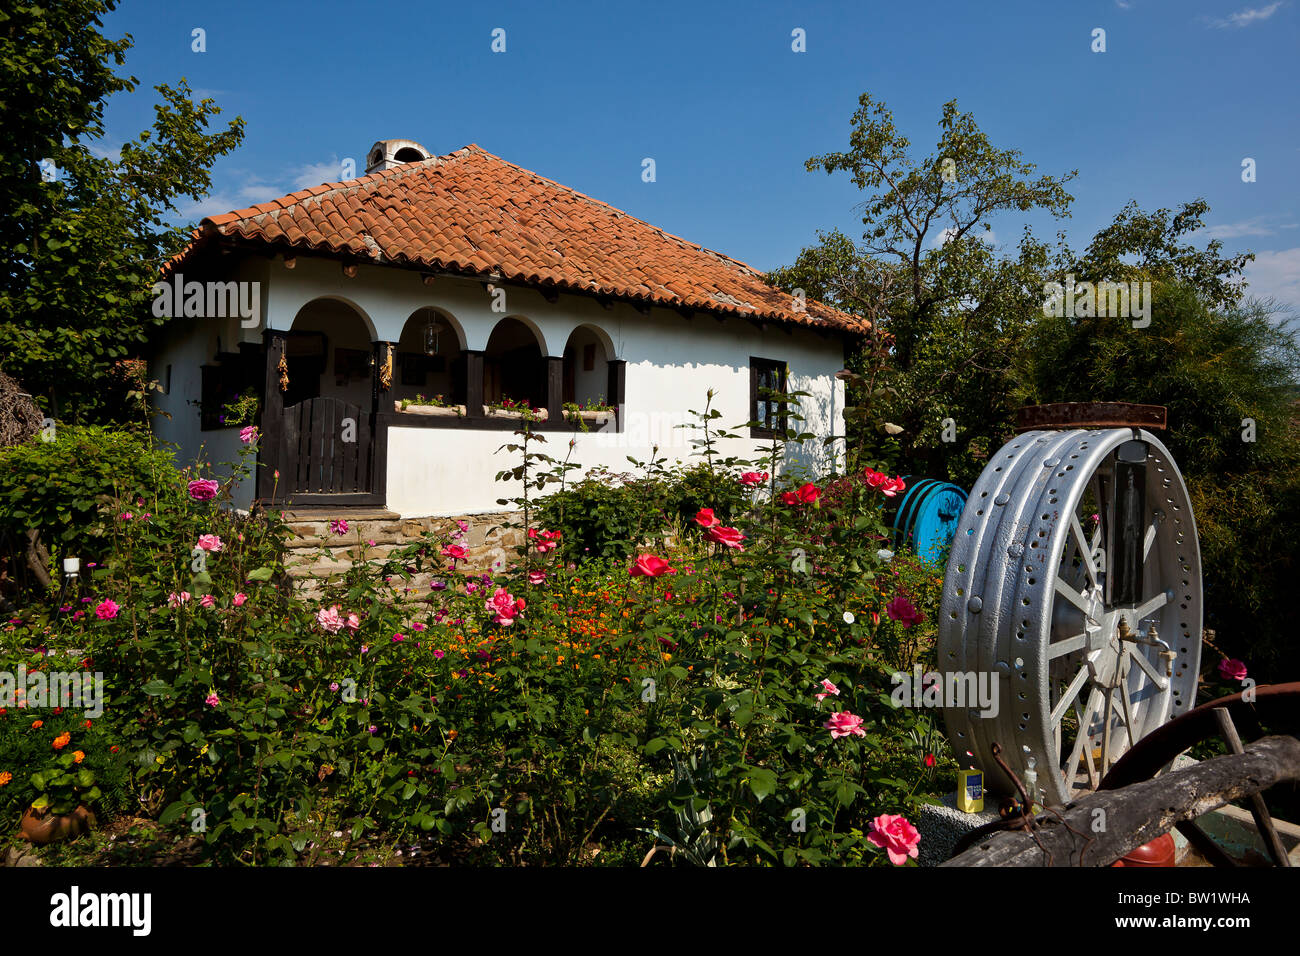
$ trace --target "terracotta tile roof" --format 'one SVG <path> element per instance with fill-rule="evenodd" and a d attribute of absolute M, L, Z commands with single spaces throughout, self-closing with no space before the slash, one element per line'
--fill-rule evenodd
<path fill-rule="evenodd" d="M 169 263 L 174 270 L 199 246 L 211 240 L 274 246 L 426 270 L 486 276 L 526 284 L 860 334 L 868 330 L 865 322 L 810 299 L 804 312 L 796 311 L 793 297 L 766 284 L 762 273 L 739 261 L 687 241 L 472 145 L 447 155 L 403 165 L 345 182 L 311 187 L 270 202 L 203 219 L 194 244 Z"/>

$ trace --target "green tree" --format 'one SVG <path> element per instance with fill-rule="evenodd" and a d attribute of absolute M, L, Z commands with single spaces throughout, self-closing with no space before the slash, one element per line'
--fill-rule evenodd
<path fill-rule="evenodd" d="M 132 38 L 110 40 L 101 35 L 102 17 L 116 7 L 116 0 L 62 0 L 57 4 L 16 3 L 0 10 L 0 102 L 5 120 L 0 138 L 0 239 L 7 254 L 0 275 L 0 364 L 38 397 L 48 413 L 81 421 L 107 420 L 128 414 L 127 385 L 113 367 L 138 349 L 162 321 L 149 310 L 150 289 L 163 262 L 183 246 L 189 231 L 173 226 L 180 197 L 198 200 L 209 192 L 211 164 L 242 141 L 244 122 L 238 117 L 224 129 L 208 132 L 210 121 L 221 112 L 210 98 L 195 102 L 186 82 L 155 87 L 161 96 L 152 127 L 122 146 L 118 160 L 104 146 L 103 104 L 111 94 L 135 90 L 138 80 L 116 74 Z"/>
<path fill-rule="evenodd" d="M 819 245 L 803 250 L 791 266 L 771 272 L 770 281 L 785 289 L 803 288 L 806 294 L 871 320 L 885 337 L 850 360 L 851 370 L 864 374 L 874 392 L 871 403 L 884 418 L 904 428 L 899 443 L 912 468 L 934 476 L 948 471 L 959 480 L 973 480 L 990 445 L 1010 420 L 1011 361 L 1041 302 L 1042 274 L 1052 260 L 1049 249 L 1025 230 L 1015 257 L 999 256 L 986 241 L 993 217 L 1042 209 L 1059 218 L 1067 216 L 1071 197 L 1063 187 L 1076 173 L 1039 177 L 1018 151 L 995 148 L 968 113 L 959 113 L 955 101 L 943 106 L 938 143 L 930 156 L 913 158 L 909 140 L 897 131 L 890 111 L 864 92 L 854 117 L 849 149 L 808 159 L 807 169 L 848 173 L 857 187 L 869 195 L 862 205 L 863 239 L 857 243 L 837 230 L 819 234 Z M 942 422 L 952 417 L 959 440 L 944 443 Z M 873 445 L 880 434 L 852 436 Z"/>
<path fill-rule="evenodd" d="M 1141 274 L 1181 277 L 1154 281 L 1150 325 L 1139 329 L 1125 317 L 1044 317 L 1036 326 L 1021 356 L 1027 383 L 1022 396 L 1029 402 L 1103 400 L 1165 405 L 1170 429 L 1164 439 L 1188 484 L 1202 552 L 1207 627 L 1216 632 L 1215 644 L 1222 653 L 1249 661 L 1259 674 L 1290 680 L 1300 659 L 1294 646 L 1290 582 L 1300 563 L 1300 449 L 1296 402 L 1300 377 L 1300 348 L 1286 310 L 1271 302 L 1240 298 L 1239 285 L 1216 292 L 1229 261 L 1213 262 L 1218 250 L 1203 249 L 1196 257 L 1188 254 L 1126 267 Z M 1115 266 L 1083 258 L 1072 265 L 1084 275 L 1115 274 Z M 1172 218 L 1164 217 L 1164 246 L 1176 227 Z M 1200 266 L 1184 270 L 1171 263 L 1196 260 Z M 1117 253 L 1133 260 L 1129 249 Z"/>

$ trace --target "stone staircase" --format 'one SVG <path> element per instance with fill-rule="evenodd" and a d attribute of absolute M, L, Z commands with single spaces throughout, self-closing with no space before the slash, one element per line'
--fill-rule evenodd
<path fill-rule="evenodd" d="M 459 563 L 458 570 L 478 572 L 504 567 L 516 557 L 513 548 L 523 542 L 523 532 L 517 528 L 501 529 L 498 525 L 515 517 L 510 514 L 479 514 L 454 517 L 403 518 L 396 513 L 381 508 L 302 508 L 286 512 L 284 517 L 290 531 L 286 565 L 300 595 L 313 596 L 328 579 L 339 580 L 356 560 L 381 563 L 391 552 L 419 540 L 425 532 L 432 532 L 443 540 L 457 529 L 457 520 L 464 520 L 470 527 L 461 543 L 467 552 L 467 561 Z M 424 573 L 413 577 L 408 598 L 418 600 L 428 595 L 430 582 L 435 575 Z M 345 519 L 348 531 L 341 536 L 330 531 L 330 522 Z M 330 557 L 322 553 L 322 548 L 330 551 Z"/>

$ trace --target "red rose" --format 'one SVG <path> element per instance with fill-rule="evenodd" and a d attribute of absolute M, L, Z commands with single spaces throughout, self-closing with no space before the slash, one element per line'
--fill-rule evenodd
<path fill-rule="evenodd" d="M 657 577 L 669 573 L 676 573 L 667 560 L 653 555 L 643 554 L 637 557 L 634 565 L 629 571 L 630 576 L 638 576 Z"/>
<path fill-rule="evenodd" d="M 740 542 L 747 537 L 735 528 L 716 526 L 707 529 L 705 536 L 710 541 L 738 550 L 744 550 Z"/>
<path fill-rule="evenodd" d="M 719 522 L 711 508 L 701 508 L 697 513 L 694 519 L 697 524 L 704 528 L 711 528 L 717 526 Z"/>

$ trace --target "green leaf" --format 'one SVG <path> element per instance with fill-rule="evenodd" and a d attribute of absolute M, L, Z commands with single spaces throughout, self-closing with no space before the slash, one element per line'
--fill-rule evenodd
<path fill-rule="evenodd" d="M 765 798 L 775 792 L 777 788 L 777 774 L 771 770 L 764 768 L 752 768 L 749 773 L 748 783 L 751 790 L 760 802 Z"/>

